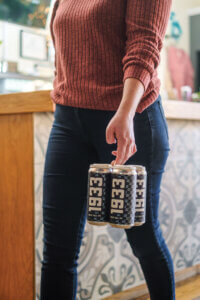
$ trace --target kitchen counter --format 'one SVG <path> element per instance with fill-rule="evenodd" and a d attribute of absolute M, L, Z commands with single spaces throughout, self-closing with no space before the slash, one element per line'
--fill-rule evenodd
<path fill-rule="evenodd" d="M 52 102 L 49 95 L 50 90 L 43 90 L 45 91 L 40 91 L 20 93 L 16 93 L 4 94 L 0 95 L 0 114 L 4 114 L 26 112 L 44 112 L 44 111 L 48 112 L 52 111 Z M 173 119 L 194 120 L 200 120 L 200 103 L 196 102 L 191 102 L 176 100 L 162 100 L 163 105 L 165 113 L 167 119 Z"/>

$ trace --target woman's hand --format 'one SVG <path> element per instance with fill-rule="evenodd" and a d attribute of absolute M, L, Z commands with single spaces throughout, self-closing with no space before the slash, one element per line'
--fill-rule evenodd
<path fill-rule="evenodd" d="M 107 126 L 106 131 L 106 140 L 108 144 L 116 143 L 116 138 L 117 140 L 117 150 L 112 152 L 113 155 L 116 155 L 116 159 L 110 163 L 113 165 L 116 164 L 124 164 L 137 150 L 135 143 L 134 131 L 133 126 L 133 116 L 127 113 L 121 111 L 117 111 L 113 118 L 112 118 Z"/>
<path fill-rule="evenodd" d="M 112 155 L 116 155 L 116 159 L 110 163 L 113 164 L 124 164 L 137 150 L 135 143 L 134 130 L 134 122 L 133 122 L 136 110 L 139 103 L 144 92 L 144 88 L 143 83 L 139 80 L 135 78 L 129 78 L 125 79 L 124 84 L 123 93 L 121 101 L 116 113 L 107 126 L 106 131 L 106 140 L 108 144 L 116 143 L 117 138 L 117 151 L 112 151 Z"/>

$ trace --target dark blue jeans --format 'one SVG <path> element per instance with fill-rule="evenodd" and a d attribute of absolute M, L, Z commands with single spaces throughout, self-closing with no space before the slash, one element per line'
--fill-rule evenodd
<path fill-rule="evenodd" d="M 43 180 L 43 223 L 44 227 L 43 248 L 43 256 L 41 272 L 41 285 L 40 290 L 41 300 L 67 300 L 76 299 L 77 283 L 77 264 L 86 221 L 86 210 L 87 180 L 89 164 L 94 163 L 110 163 L 115 157 L 110 152 L 116 149 L 116 144 L 107 144 L 105 135 L 106 127 L 116 111 L 109 111 L 70 107 L 57 104 L 54 114 L 54 120 L 50 134 L 46 153 Z M 126 164 L 140 164 L 145 166 L 147 170 L 147 192 L 146 223 L 141 226 L 125 229 L 128 241 L 135 256 L 139 259 L 152 300 L 175 300 L 175 293 L 174 274 L 172 258 L 161 232 L 158 216 L 159 199 L 161 180 L 168 155 L 170 150 L 169 146 L 168 129 L 161 102 L 160 95 L 156 101 L 144 110 L 141 114 L 136 113 L 133 122 L 137 152 L 127 160 Z"/>

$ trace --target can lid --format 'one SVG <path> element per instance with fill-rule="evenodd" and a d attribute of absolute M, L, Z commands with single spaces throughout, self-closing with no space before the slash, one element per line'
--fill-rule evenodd
<path fill-rule="evenodd" d="M 94 163 L 89 165 L 91 166 L 89 167 L 96 167 L 99 168 L 97 167 L 102 168 L 110 168 L 113 166 L 111 164 L 103 163 Z"/>
<path fill-rule="evenodd" d="M 131 165 L 135 167 L 137 171 L 143 170 L 141 171 L 146 170 L 145 166 L 141 165 L 140 165 Z"/>
<path fill-rule="evenodd" d="M 117 164 L 112 166 L 113 170 L 114 173 L 115 169 L 120 170 L 124 173 L 127 173 L 131 171 L 131 173 L 135 174 L 134 173 L 136 172 L 136 168 L 132 165 L 123 165 Z"/>
<path fill-rule="evenodd" d="M 139 165 L 133 165 L 136 169 L 141 170 L 145 170 L 146 169 L 145 166 Z"/>
<path fill-rule="evenodd" d="M 121 169 L 127 168 L 131 169 L 135 166 L 133 165 L 124 165 L 116 164 L 111 167 Z"/>

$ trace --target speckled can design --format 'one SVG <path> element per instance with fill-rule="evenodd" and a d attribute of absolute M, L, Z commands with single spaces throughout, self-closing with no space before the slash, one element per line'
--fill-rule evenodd
<path fill-rule="evenodd" d="M 109 164 L 91 164 L 88 172 L 88 176 L 87 199 L 87 219 L 88 223 L 99 226 L 108 224 L 109 215 L 110 201 L 111 178 L 112 166 Z"/>
<path fill-rule="evenodd" d="M 144 166 L 138 165 L 133 165 L 136 169 L 137 175 L 136 194 L 136 198 L 135 215 L 135 219 L 134 226 L 139 226 L 145 223 L 146 219 L 146 193 L 147 177 L 147 173 Z"/>
<path fill-rule="evenodd" d="M 111 176 L 111 197 L 110 212 L 109 221 L 110 225 L 114 227 L 125 228 L 129 228 L 134 225 L 135 210 L 136 198 L 136 186 L 137 174 L 135 168 L 127 165 L 114 165 Z"/>

